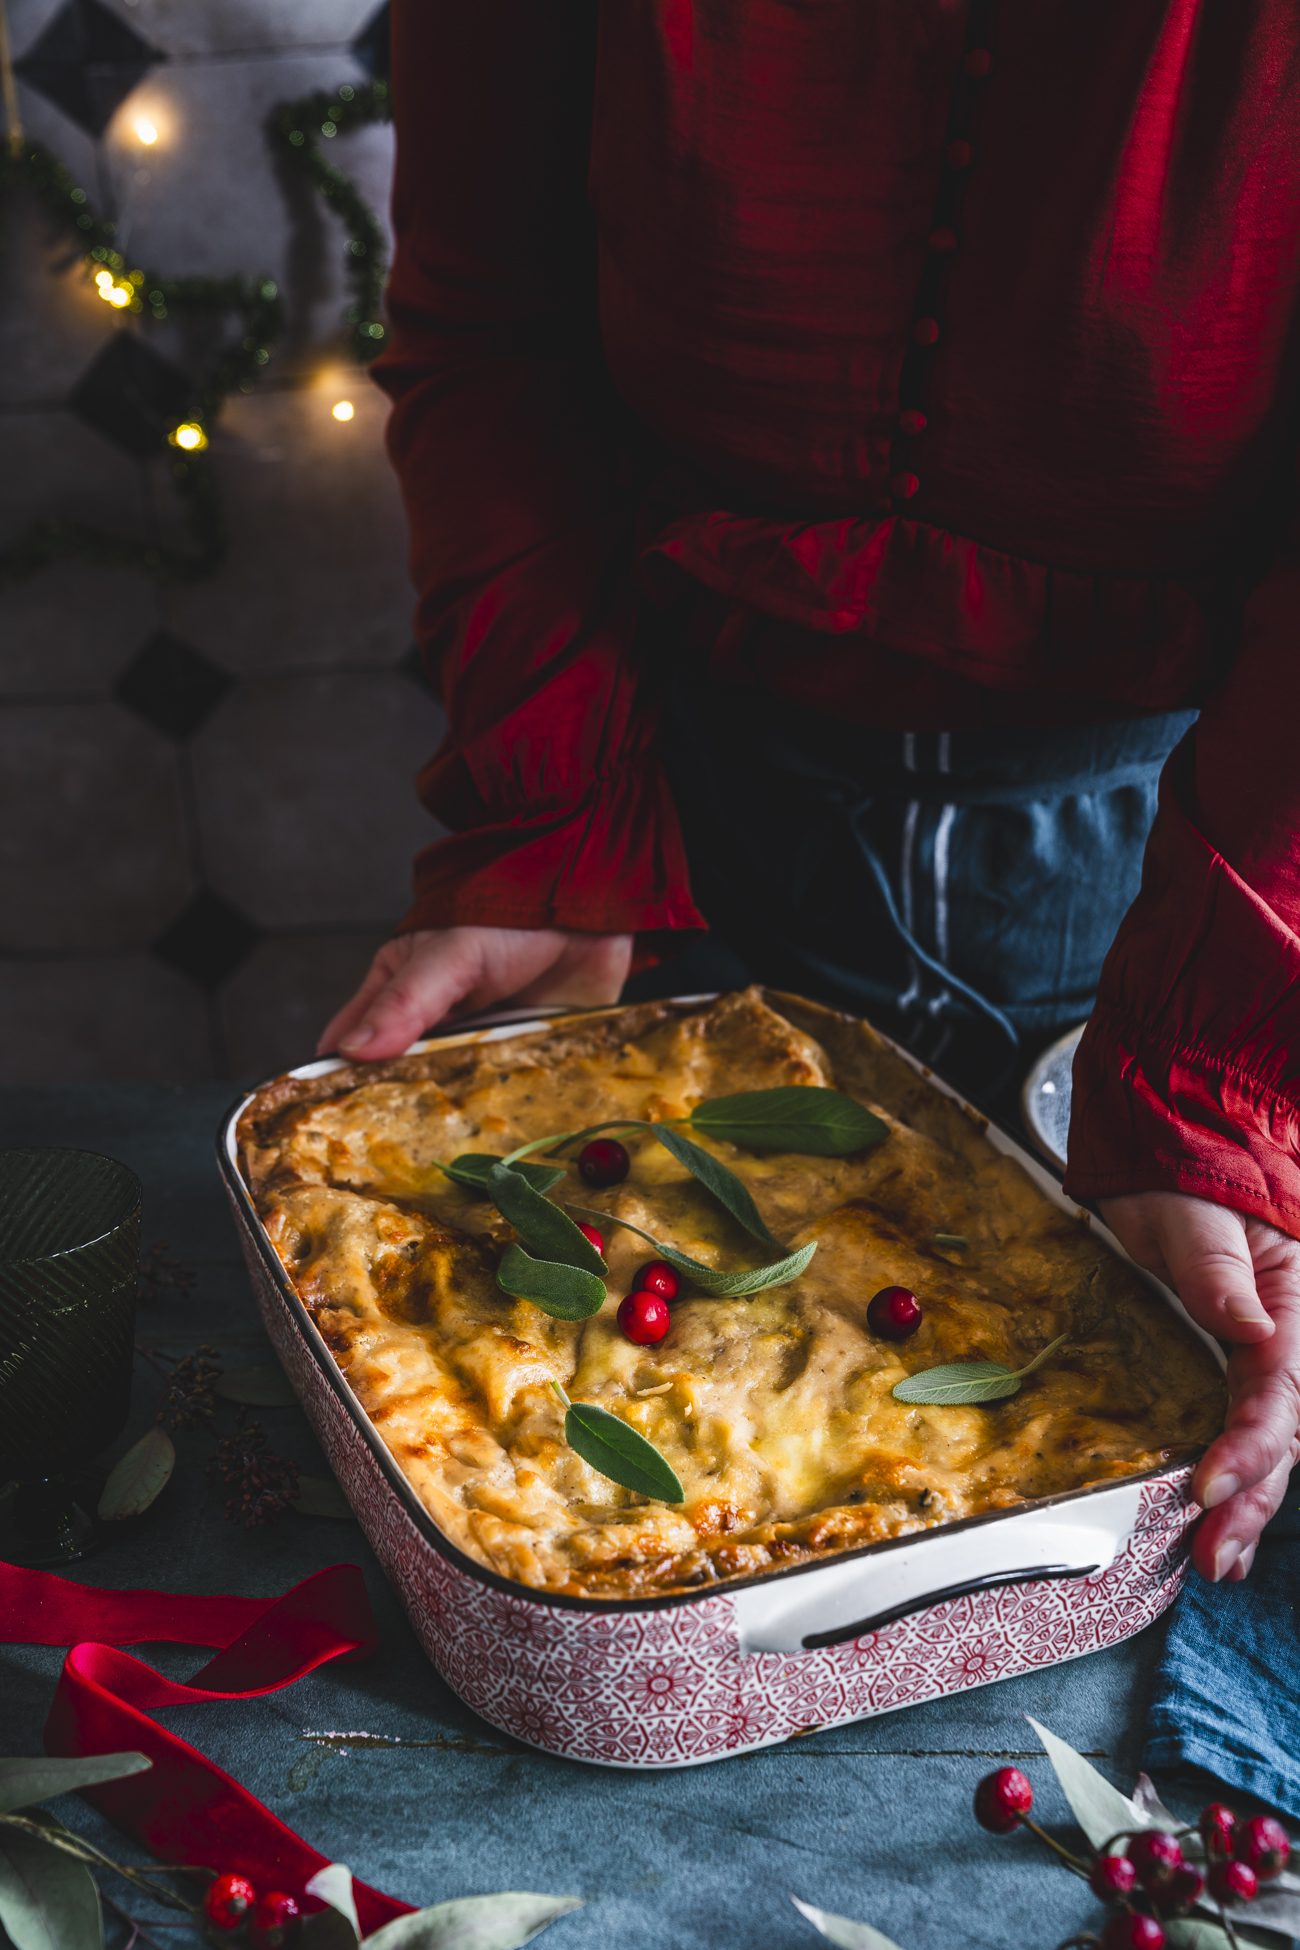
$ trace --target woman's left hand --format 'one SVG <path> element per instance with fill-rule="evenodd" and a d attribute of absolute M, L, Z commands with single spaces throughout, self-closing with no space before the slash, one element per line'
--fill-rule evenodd
<path fill-rule="evenodd" d="M 1212 1443 L 1193 1476 L 1193 1493 L 1206 1511 L 1193 1544 L 1193 1563 L 1207 1579 L 1242 1579 L 1248 1574 L 1261 1530 L 1282 1503 L 1291 1469 L 1300 1456 L 1300 1243 L 1265 1223 L 1203 1199 L 1165 1191 L 1119 1196 L 1100 1202 L 1101 1215 L 1135 1260 L 1177 1291 L 1192 1318 L 1216 1338 L 1233 1344 L 1228 1363 L 1229 1408 L 1223 1433 Z"/>

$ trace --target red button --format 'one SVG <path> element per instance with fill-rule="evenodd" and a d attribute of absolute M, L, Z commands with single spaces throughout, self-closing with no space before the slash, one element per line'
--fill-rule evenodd
<path fill-rule="evenodd" d="M 926 414 L 918 409 L 904 409 L 899 416 L 898 423 L 900 431 L 907 435 L 918 435 L 924 432 L 928 423 Z"/>
<path fill-rule="evenodd" d="M 937 252 L 952 252 L 957 248 L 958 239 L 955 230 L 948 226 L 939 226 L 930 233 L 928 241 L 930 248 Z"/>
<path fill-rule="evenodd" d="M 894 497 L 906 500 L 912 498 L 920 488 L 920 480 L 913 472 L 901 472 L 892 477 L 891 490 Z"/>
<path fill-rule="evenodd" d="M 970 49 L 964 59 L 964 67 L 967 74 L 974 78 L 984 78 L 990 72 L 993 65 L 993 58 L 990 50 L 983 48 Z"/>
<path fill-rule="evenodd" d="M 915 322 L 912 332 L 913 341 L 918 345 L 929 346 L 937 342 L 940 335 L 939 323 L 931 317 L 922 317 Z"/>
<path fill-rule="evenodd" d="M 947 150 L 948 163 L 955 169 L 964 169 L 970 165 L 973 155 L 973 148 L 970 142 L 960 138 L 949 143 Z"/>

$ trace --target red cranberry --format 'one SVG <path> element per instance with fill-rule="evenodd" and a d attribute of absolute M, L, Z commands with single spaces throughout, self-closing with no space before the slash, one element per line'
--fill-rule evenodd
<path fill-rule="evenodd" d="M 890 1341 L 903 1341 L 918 1330 L 922 1318 L 922 1311 L 914 1293 L 900 1286 L 891 1286 L 879 1291 L 868 1305 L 867 1320 L 870 1330 L 879 1338 Z"/>
<path fill-rule="evenodd" d="M 1139 1880 L 1147 1891 L 1155 1894 L 1168 1889 L 1176 1872 L 1183 1864 L 1183 1852 L 1176 1838 L 1164 1831 L 1152 1830 L 1133 1837 L 1128 1843 L 1127 1854 L 1135 1869 Z"/>
<path fill-rule="evenodd" d="M 653 1293 L 670 1302 L 677 1297 L 679 1289 L 679 1277 L 674 1268 L 664 1260 L 653 1260 L 644 1264 L 636 1273 L 633 1283 L 634 1290 L 641 1290 Z"/>
<path fill-rule="evenodd" d="M 1033 1792 L 1031 1783 L 1022 1771 L 1013 1767 L 1004 1767 L 986 1776 L 977 1785 L 974 1800 L 975 1818 L 990 1833 L 1003 1834 L 1013 1831 L 1033 1806 Z"/>
<path fill-rule="evenodd" d="M 603 1257 L 605 1252 L 605 1242 L 602 1233 L 593 1225 L 587 1223 L 579 1222 L 578 1229 L 598 1253 Z"/>
<path fill-rule="evenodd" d="M 228 1873 L 217 1876 L 209 1886 L 204 1897 L 204 1910 L 209 1921 L 217 1928 L 223 1930 L 234 1930 L 240 1927 L 247 1913 L 256 1901 L 256 1891 L 252 1883 L 242 1875 Z"/>
<path fill-rule="evenodd" d="M 1220 1904 L 1243 1903 L 1252 1901 L 1258 1893 L 1259 1879 L 1254 1869 L 1241 1860 L 1215 1861 L 1210 1865 L 1207 1878 L 1209 1893 Z"/>
<path fill-rule="evenodd" d="M 1199 1868 L 1185 1861 L 1174 1873 L 1167 1887 L 1152 1898 L 1161 1916 L 1178 1916 L 1186 1913 L 1203 1894 L 1205 1886 L 1205 1876 Z"/>
<path fill-rule="evenodd" d="M 660 1295 L 639 1289 L 630 1294 L 621 1302 L 617 1312 L 618 1325 L 626 1338 L 637 1346 L 655 1346 L 665 1338 L 671 1324 L 671 1314 L 667 1302 Z"/>
<path fill-rule="evenodd" d="M 630 1167 L 629 1154 L 623 1145 L 614 1139 L 596 1138 L 587 1143 L 578 1155 L 578 1171 L 586 1183 L 597 1188 L 607 1188 L 623 1181 L 627 1177 Z"/>
<path fill-rule="evenodd" d="M 1262 1882 L 1271 1880 L 1282 1872 L 1290 1858 L 1291 1846 L 1286 1830 L 1274 1817 L 1257 1815 L 1248 1818 L 1236 1828 L 1233 1852 L 1238 1861 L 1248 1865 Z"/>
<path fill-rule="evenodd" d="M 1165 1931 L 1155 1919 L 1144 1915 L 1119 1910 L 1110 1917 L 1101 1937 L 1102 1950 L 1163 1950 L 1166 1940 Z"/>
<path fill-rule="evenodd" d="M 1114 1854 L 1103 1854 L 1096 1857 L 1089 1874 L 1089 1885 L 1095 1895 L 1102 1901 L 1113 1901 L 1127 1897 L 1137 1885 L 1137 1871 L 1128 1857 Z"/>
<path fill-rule="evenodd" d="M 1207 1805 L 1202 1811 L 1199 1820 L 1199 1830 L 1205 1844 L 1208 1856 L 1212 1859 L 1231 1855 L 1237 1817 L 1234 1810 L 1225 1804 L 1216 1802 Z"/>
<path fill-rule="evenodd" d="M 250 1941 L 256 1950 L 281 1950 L 295 1932 L 294 1927 L 300 1916 L 300 1907 L 294 1897 L 282 1891 L 273 1891 L 264 1895 L 257 1901 L 250 1919 Z"/>

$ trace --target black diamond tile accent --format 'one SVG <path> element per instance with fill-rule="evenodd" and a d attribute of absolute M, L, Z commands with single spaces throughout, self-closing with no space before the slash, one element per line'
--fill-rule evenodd
<path fill-rule="evenodd" d="M 235 682 L 232 676 L 201 652 L 165 630 L 154 631 L 124 668 L 114 687 L 114 695 L 125 707 L 174 739 L 188 740 L 202 725 Z"/>
<path fill-rule="evenodd" d="M 433 691 L 421 651 L 416 643 L 411 643 L 403 653 L 396 666 L 398 672 L 408 678 L 427 694 L 433 695 Z"/>
<path fill-rule="evenodd" d="M 200 890 L 152 946 L 154 956 L 186 975 L 207 990 L 216 990 L 241 965 L 263 937 L 263 931 L 242 913 L 208 889 Z"/>
<path fill-rule="evenodd" d="M 68 0 L 16 64 L 16 71 L 88 133 L 102 135 L 116 109 L 142 78 L 165 56 L 99 0 Z"/>
<path fill-rule="evenodd" d="M 181 369 L 148 346 L 128 328 L 118 328 L 69 395 L 68 406 L 85 423 L 127 452 L 144 458 L 156 455 L 169 431 L 187 411 L 194 391 L 190 380 Z"/>
<path fill-rule="evenodd" d="M 380 7 L 353 41 L 352 52 L 372 79 L 388 79 L 391 70 L 389 8 L 386 0 L 385 4 Z"/>

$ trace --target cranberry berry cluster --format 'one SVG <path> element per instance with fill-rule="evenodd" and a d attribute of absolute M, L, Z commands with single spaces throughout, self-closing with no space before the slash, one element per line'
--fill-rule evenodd
<path fill-rule="evenodd" d="M 296 1937 L 301 1913 L 299 1903 L 292 1895 L 275 1890 L 260 1894 L 249 1879 L 238 1873 L 224 1873 L 216 1877 L 206 1891 L 203 1902 L 203 1913 L 210 1927 L 223 1933 L 241 1932 L 243 1941 L 254 1950 L 280 1950 Z"/>
<path fill-rule="evenodd" d="M 1217 1801 L 1204 1807 L 1196 1824 L 1171 1832 L 1155 1828 L 1123 1831 L 1109 1838 L 1087 1861 L 1062 1847 L 1031 1818 L 1034 1789 L 1021 1769 L 1004 1766 L 980 1780 L 973 1803 L 977 1821 L 989 1832 L 1003 1835 L 1025 1826 L 1090 1886 L 1111 1912 L 1100 1935 L 1087 1933 L 1071 1938 L 1058 1949 L 1163 1950 L 1167 1938 L 1162 1920 L 1185 1916 L 1198 1904 L 1215 1906 L 1228 1944 L 1239 1942 L 1225 1908 L 1253 1901 L 1262 1884 L 1282 1874 L 1290 1855 L 1290 1840 L 1281 1823 L 1271 1816 L 1238 1817 L 1231 1808 Z M 1199 1835 L 1205 1851 L 1205 1868 L 1184 1858 L 1183 1839 Z"/>

